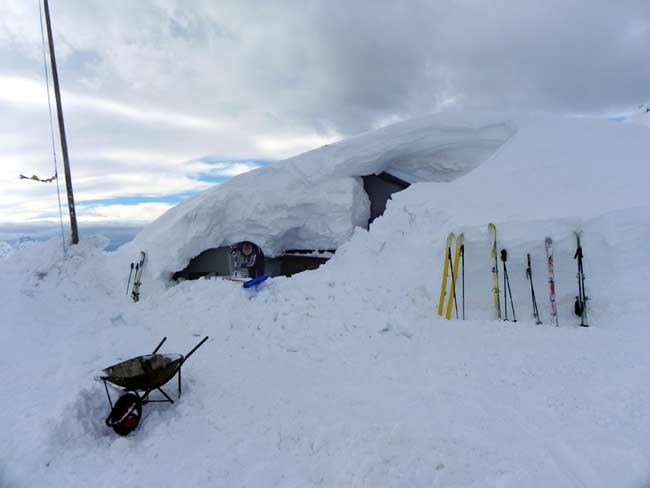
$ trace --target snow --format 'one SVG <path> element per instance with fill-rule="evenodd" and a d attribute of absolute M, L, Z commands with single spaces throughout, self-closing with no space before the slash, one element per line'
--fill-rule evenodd
<path fill-rule="evenodd" d="M 125 294 L 128 266 L 146 241 L 150 268 L 164 270 L 156 259 L 185 255 L 191 245 L 188 237 L 178 234 L 179 245 L 166 240 L 173 230 L 196 231 L 209 220 L 199 204 L 224 190 L 200 196 L 146 229 L 136 245 L 116 253 L 104 253 L 105 238 L 84 239 L 64 256 L 56 239 L 22 248 L 0 262 L 0 294 L 3 298 L 0 375 L 3 392 L 1 408 L 0 486 L 255 486 L 634 487 L 647 485 L 650 424 L 648 297 L 650 287 L 650 195 L 646 190 L 649 129 L 628 124 L 524 116 L 489 117 L 496 126 L 516 128 L 507 143 L 471 171 L 452 181 L 419 183 L 393 197 L 384 216 L 374 221 L 369 231 L 357 227 L 339 246 L 333 258 L 318 270 L 269 280 L 252 292 L 221 279 L 201 279 L 167 287 L 153 273 L 142 280 L 143 300 L 133 305 Z M 103 386 L 92 379 L 106 366 L 149 352 L 167 335 L 161 354 L 186 353 L 206 334 L 211 338 L 183 366 L 183 397 L 174 404 L 146 404 L 139 428 L 129 437 L 119 438 L 103 424 L 109 410 Z M 449 231 L 465 233 L 467 320 L 444 321 L 436 316 L 445 237 Z M 491 288 L 486 223 L 497 223 L 499 247 L 506 247 L 518 323 L 490 321 Z M 591 328 L 581 328 L 571 310 L 577 290 L 574 229 L 582 229 Z M 560 327 L 549 325 L 544 246 L 544 237 L 553 237 Z M 320 175 L 329 172 L 345 194 L 363 164 L 350 155 L 347 177 L 321 160 Z M 543 325 L 534 325 L 524 264 L 526 252 L 532 255 L 534 282 Z M 461 126 L 475 115 L 434 116 L 435 120 Z M 273 187 L 289 170 L 270 171 L 268 194 L 291 187 Z M 242 200 L 223 200 L 232 213 L 245 214 Z M 354 154 L 354 139 L 346 142 L 348 155 Z M 390 127 L 375 136 L 385 142 Z M 360 140 L 370 145 L 370 133 Z"/>
<path fill-rule="evenodd" d="M 0 259 L 3 259 L 9 256 L 13 253 L 13 248 L 9 243 L 2 241 L 0 241 Z"/>
<path fill-rule="evenodd" d="M 625 118 L 625 122 L 628 122 L 647 126 L 650 125 L 650 103 L 646 103 L 640 105 L 637 109 Z"/>
<path fill-rule="evenodd" d="M 259 245 L 268 257 L 276 256 L 287 249 L 336 249 L 349 239 L 357 226 L 366 226 L 370 204 L 359 176 L 389 170 L 396 176 L 417 182 L 410 191 L 395 195 L 394 199 L 448 211 L 459 223 L 478 224 L 500 217 L 504 220 L 520 220 L 556 218 L 566 216 L 588 218 L 608 211 L 645 205 L 646 201 L 645 179 L 619 178 L 618 172 L 644 173 L 650 148 L 646 127 L 597 120 L 504 114 L 436 114 L 380 129 L 288 159 L 272 167 L 264 168 L 239 176 L 175 207 L 147 227 L 118 254 L 121 263 L 145 249 L 151 259 L 145 272 L 148 280 L 166 283 L 173 273 L 184 268 L 192 258 L 207 249 L 249 240 Z M 581 195 L 586 192 L 600 194 L 597 199 Z M 485 196 L 491 199 L 489 205 L 480 203 Z M 583 183 L 588 176 L 589 189 Z"/>
<path fill-rule="evenodd" d="M 395 199 L 406 198 L 418 203 L 426 198 L 418 193 L 427 193 L 426 204 L 432 208 L 443 208 L 454 217 L 457 224 L 479 224 L 498 217 L 504 220 L 523 220 L 571 217 L 584 219 L 619 209 L 643 206 L 648 203 L 647 186 L 648 163 L 647 156 L 650 152 L 650 140 L 647 128 L 596 120 L 566 119 L 550 123 L 522 122 L 516 135 L 488 162 L 465 176 L 449 184 L 421 185 L 412 192 L 398 194 Z M 490 198 L 489 204 L 476 205 L 475 195 Z"/>
<path fill-rule="evenodd" d="M 644 103 L 638 106 L 636 110 L 624 116 L 623 120 L 628 123 L 643 125 L 650 125 L 650 102 Z"/>
<path fill-rule="evenodd" d="M 467 173 L 494 154 L 515 132 L 513 122 L 501 115 L 474 114 L 470 117 L 448 114 L 443 117 L 435 115 L 404 122 L 360 135 L 236 177 L 176 206 L 147 227 L 130 243 L 124 246 L 122 257 L 144 248 L 152 259 L 146 273 L 153 279 L 166 281 L 175 272 L 184 268 L 191 259 L 205 250 L 248 240 L 260 246 L 268 257 L 276 256 L 288 249 L 336 249 L 350 238 L 356 227 L 368 225 L 370 203 L 360 177 L 388 170 L 395 176 L 410 182 L 429 181 L 450 181 Z"/>

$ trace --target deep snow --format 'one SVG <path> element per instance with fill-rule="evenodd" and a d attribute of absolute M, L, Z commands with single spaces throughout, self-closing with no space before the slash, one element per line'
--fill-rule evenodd
<path fill-rule="evenodd" d="M 424 181 L 405 194 L 415 203 L 446 210 L 456 223 L 478 225 L 495 219 L 503 221 L 518 220 L 526 221 L 570 217 L 584 219 L 617 209 L 641 206 L 648 202 L 645 178 L 632 176 L 647 174 L 647 156 L 650 152 L 650 140 L 647 127 L 597 120 L 514 114 L 459 114 L 430 115 L 366 133 L 236 177 L 176 206 L 144 229 L 137 237 L 118 252 L 118 262 L 128 261 L 142 249 L 146 249 L 151 259 L 146 271 L 149 280 L 167 282 L 173 273 L 184 268 L 191 259 L 207 249 L 249 240 L 261 246 L 267 256 L 274 256 L 288 249 L 333 249 L 348 241 L 357 226 L 365 226 L 368 220 L 369 204 L 360 176 L 387 170 L 410 181 Z"/>
<path fill-rule="evenodd" d="M 646 125 L 650 125 L 650 103 L 646 103 L 640 105 L 635 111 L 625 118 L 625 122 L 629 122 L 637 124 Z"/>
<path fill-rule="evenodd" d="M 152 259 L 146 272 L 150 279 L 167 281 L 174 272 L 183 269 L 191 259 L 205 250 L 246 240 L 254 242 L 262 248 L 266 256 L 275 257 L 288 249 L 336 249 L 350 238 L 356 227 L 368 225 L 370 202 L 364 190 L 361 176 L 381 173 L 386 170 L 408 182 L 434 181 L 445 182 L 454 180 L 466 174 L 491 157 L 516 132 L 519 122 L 511 116 L 499 114 L 436 114 L 399 123 L 340 141 L 238 176 L 174 207 L 145 228 L 120 254 L 121 258 L 140 249 L 147 249 Z"/>
<path fill-rule="evenodd" d="M 6 258 L 7 257 L 13 253 L 13 247 L 7 243 L 2 241 L 0 241 L 0 259 Z"/>
<path fill-rule="evenodd" d="M 136 255 L 102 252 L 106 239 L 85 239 L 62 259 L 60 242 L 35 243 L 0 261 L 0 294 L 3 298 L 0 381 L 4 387 L 0 415 L 4 429 L 0 451 L 0 486 L 272 486 L 637 487 L 650 485 L 650 418 L 648 297 L 650 286 L 650 195 L 645 189 L 648 128 L 584 121 L 531 120 L 493 157 L 454 182 L 417 184 L 397 195 L 368 231 L 357 228 L 329 262 L 317 271 L 267 281 L 254 293 L 221 279 L 189 281 L 168 287 L 145 275 L 142 302 L 131 304 L 125 293 L 128 265 Z M 163 336 L 169 336 L 162 352 L 185 353 L 204 335 L 212 337 L 183 368 L 184 395 L 175 405 L 145 405 L 145 418 L 134 435 L 119 439 L 102 423 L 109 410 L 102 385 L 92 380 L 101 369 L 122 359 L 150 352 Z M 445 236 L 451 231 L 466 233 L 467 321 L 446 321 L 435 317 Z M 491 298 L 486 225 L 491 220 L 498 225 L 499 246 L 507 248 L 518 323 L 490 321 Z M 576 291 L 573 230 L 582 229 L 591 327 L 581 329 L 571 309 Z M 543 242 L 547 235 L 554 238 L 560 327 L 549 326 Z M 533 324 L 524 264 L 525 253 L 530 253 L 543 326 Z"/>

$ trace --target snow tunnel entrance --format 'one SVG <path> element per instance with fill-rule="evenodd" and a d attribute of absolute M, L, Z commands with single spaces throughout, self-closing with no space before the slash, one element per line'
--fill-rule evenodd
<path fill-rule="evenodd" d="M 221 247 L 208 249 L 191 259 L 187 267 L 173 274 L 172 279 L 177 280 L 191 280 L 209 276 L 232 276 L 234 269 L 232 259 L 230 246 Z"/>
<path fill-rule="evenodd" d="M 391 198 L 393 194 L 403 190 L 410 186 L 409 183 L 385 172 L 375 175 L 362 176 L 364 189 L 369 197 L 371 206 L 368 224 L 372 223 L 375 219 L 383 214 L 386 208 L 387 202 Z"/>
<path fill-rule="evenodd" d="M 265 257 L 261 249 L 249 241 L 244 241 L 234 245 L 208 249 L 191 259 L 187 267 L 171 275 L 173 280 L 191 280 L 203 277 L 213 277 L 217 276 L 230 277 L 253 278 L 262 274 L 267 273 L 273 276 L 290 276 L 305 271 L 316 269 L 326 262 L 332 257 L 334 250 L 310 250 L 292 249 L 279 256 L 271 258 Z M 248 243 L 252 249 L 247 248 Z"/>
<path fill-rule="evenodd" d="M 318 269 L 323 264 L 327 262 L 334 254 L 335 250 L 310 250 L 292 249 L 277 257 L 266 260 L 267 272 L 274 276 L 289 276 L 306 271 Z"/>

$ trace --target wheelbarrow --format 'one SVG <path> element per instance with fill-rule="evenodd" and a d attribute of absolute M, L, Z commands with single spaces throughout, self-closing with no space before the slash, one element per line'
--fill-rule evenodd
<path fill-rule="evenodd" d="M 202 345 L 208 340 L 208 335 L 186 355 L 176 354 L 157 354 L 166 339 L 165 336 L 151 354 L 135 357 L 108 367 L 102 370 L 104 374 L 98 378 L 103 382 L 111 409 L 110 413 L 105 422 L 110 427 L 119 435 L 127 435 L 138 426 L 142 412 L 142 406 L 147 403 L 162 402 L 174 403 L 174 400 L 161 388 L 178 375 L 177 386 L 178 391 L 177 400 L 181 397 L 181 369 L 186 360 Z M 123 393 L 113 405 L 107 383 L 120 387 Z M 155 391 L 160 392 L 165 399 L 150 399 L 149 395 Z"/>

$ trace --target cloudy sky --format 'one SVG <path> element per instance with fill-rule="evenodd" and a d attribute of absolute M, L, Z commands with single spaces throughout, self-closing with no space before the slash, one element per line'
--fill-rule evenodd
<path fill-rule="evenodd" d="M 604 116 L 624 115 L 650 99 L 650 2 L 646 0 L 407 0 L 304 1 L 136 0 L 50 0 L 78 215 L 81 223 L 135 223 L 150 220 L 178 201 L 234 175 L 353 134 L 407 118 L 441 110 L 539 111 Z M 0 13 L 0 224 L 33 223 L 57 219 L 56 186 L 17 179 L 19 173 L 49 177 L 53 170 L 38 0 L 1 0 Z"/>

